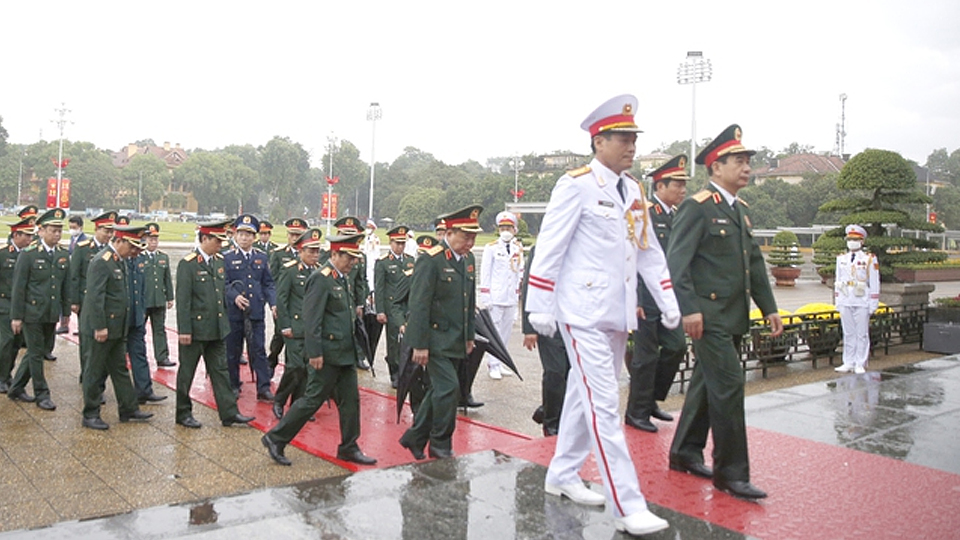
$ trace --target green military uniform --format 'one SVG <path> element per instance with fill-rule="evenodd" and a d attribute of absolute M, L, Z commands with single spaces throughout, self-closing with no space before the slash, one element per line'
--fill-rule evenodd
<path fill-rule="evenodd" d="M 375 307 L 377 314 L 385 314 L 387 318 L 387 354 L 386 359 L 390 372 L 392 382 L 396 381 L 399 361 L 399 330 L 406 322 L 409 294 L 415 259 L 401 251 L 399 256 L 393 253 L 392 249 L 375 263 L 374 272 Z M 407 228 L 402 226 L 393 229 L 388 235 L 401 229 L 405 241 Z M 398 239 L 401 233 L 397 232 Z"/>
<path fill-rule="evenodd" d="M 100 245 L 95 238 L 91 237 L 76 244 L 70 258 L 70 270 L 68 284 L 68 296 L 71 306 L 77 306 L 78 324 L 87 287 L 87 273 L 90 262 L 100 252 L 107 247 L 106 243 Z M 92 220 L 96 228 L 102 228 L 113 229 L 118 216 L 117 211 L 109 211 L 103 213 Z M 82 374 L 86 360 L 89 356 L 89 344 L 80 333 L 79 338 L 79 351 L 81 363 L 81 374 L 80 378 L 82 383 Z"/>
<path fill-rule="evenodd" d="M 668 258 L 669 269 L 680 308 L 684 316 L 700 313 L 703 318 L 703 336 L 693 342 L 696 362 L 670 452 L 671 462 L 703 463 L 703 452 L 709 430 L 713 430 L 713 483 L 749 482 L 749 467 L 744 415 L 744 379 L 739 353 L 740 338 L 749 330 L 749 314 L 751 297 L 765 315 L 778 312 L 767 276 L 763 257 L 753 235 L 752 225 L 746 204 L 738 200 L 733 208 L 713 183 L 682 203 L 673 222 Z M 725 147 L 728 153 L 749 152 L 739 145 L 739 127 L 734 141 L 732 127 L 730 141 Z M 697 163 L 707 152 L 710 167 L 709 153 L 717 146 L 715 141 L 697 157 Z"/>
<path fill-rule="evenodd" d="M 165 327 L 167 303 L 174 301 L 174 289 L 172 281 L 172 274 L 169 255 L 159 250 L 152 252 L 144 251 L 141 257 L 144 261 L 144 302 L 146 310 L 146 315 L 151 325 L 154 357 L 158 365 L 170 364 Z"/>
<path fill-rule="evenodd" d="M 263 242 L 258 240 L 253 243 L 253 247 L 258 249 L 268 254 L 270 254 L 281 246 L 273 241 Z"/>
<path fill-rule="evenodd" d="M 10 316 L 13 278 L 16 262 L 22 250 L 13 245 L 12 232 L 9 245 L 0 246 L 0 393 L 6 393 L 9 388 L 12 370 L 19 350 L 23 345 L 23 334 L 13 334 Z M 12 226 L 12 231 L 16 230 L 17 225 Z"/>
<path fill-rule="evenodd" d="M 291 329 L 292 337 L 283 336 L 286 352 L 284 372 L 275 394 L 275 403 L 282 408 L 286 405 L 288 399 L 292 403 L 302 396 L 306 388 L 307 374 L 307 362 L 304 356 L 304 337 L 303 304 L 308 277 L 318 268 L 314 266 L 307 266 L 297 259 L 290 261 L 281 268 L 276 284 L 277 304 L 277 326 L 280 330 Z"/>
<path fill-rule="evenodd" d="M 281 448 L 290 442 L 325 401 L 333 397 L 338 409 L 341 438 L 337 453 L 338 457 L 349 456 L 361 452 L 357 443 L 360 433 L 358 380 L 356 370 L 357 354 L 355 337 L 353 294 L 351 282 L 328 261 L 318 270 L 312 273 L 306 281 L 303 302 L 304 332 L 304 358 L 309 359 L 323 357 L 322 369 L 307 368 L 309 373 L 305 394 L 295 401 L 288 412 L 266 436 Z M 330 242 L 350 240 L 359 255 L 358 235 L 331 237 Z"/>
<path fill-rule="evenodd" d="M 458 258 L 445 239 L 438 245 L 426 251 L 417 258 L 410 286 L 408 323 L 404 339 L 415 349 L 430 349 L 426 368 L 431 384 L 416 414 L 413 426 L 401 437 L 401 445 L 421 451 L 429 440 L 431 451 L 449 453 L 452 449 L 451 439 L 455 429 L 456 409 L 460 396 L 458 368 L 467 356 L 467 342 L 475 339 L 476 284 L 474 255 L 470 252 Z M 462 228 L 469 232 L 480 232 L 477 218 L 482 208 L 470 207 L 443 217 L 449 228 Z"/>
<path fill-rule="evenodd" d="M 100 417 L 101 397 L 103 393 L 102 381 L 109 375 L 116 395 L 120 418 L 127 418 L 139 409 L 126 359 L 126 339 L 128 331 L 130 314 L 130 303 L 126 260 L 110 245 L 96 255 L 89 264 L 86 292 L 80 318 L 80 333 L 88 344 L 88 355 L 83 368 L 83 418 L 90 419 Z M 94 340 L 95 330 L 107 329 L 107 339 L 101 342 Z"/>
<path fill-rule="evenodd" d="M 177 377 L 176 421 L 181 422 L 192 417 L 192 403 L 189 393 L 201 355 L 212 385 L 220 419 L 225 421 L 239 414 L 235 397 L 230 386 L 226 361 L 225 338 L 230 330 L 225 308 L 224 271 L 222 257 L 219 253 L 212 255 L 206 262 L 201 251 L 197 250 L 185 256 L 178 265 L 176 287 L 178 334 L 192 336 L 191 345 L 180 344 L 178 348 L 180 361 Z"/>
<path fill-rule="evenodd" d="M 22 321 L 22 331 L 27 347 L 27 351 L 14 376 L 8 396 L 15 399 L 24 392 L 27 383 L 31 378 L 38 406 L 44 403 L 44 408 L 55 408 L 50 399 L 50 391 L 45 379 L 43 365 L 44 355 L 50 351 L 49 344 L 55 337 L 55 331 L 61 316 L 65 317 L 71 312 L 67 296 L 68 273 L 70 264 L 68 251 L 58 245 L 49 247 L 41 240 L 22 250 L 15 266 L 12 287 L 10 319 Z M 61 226 L 67 214 L 62 208 L 50 209 L 37 220 L 39 226 Z"/>

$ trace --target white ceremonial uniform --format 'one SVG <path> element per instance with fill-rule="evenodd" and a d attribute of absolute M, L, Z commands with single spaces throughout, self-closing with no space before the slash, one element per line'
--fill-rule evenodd
<path fill-rule="evenodd" d="M 482 255 L 480 270 L 480 302 L 486 307 L 501 338 L 505 344 L 509 343 L 517 313 L 520 287 L 524 266 L 523 247 L 521 242 L 514 237 L 508 243 L 499 238 L 485 245 Z M 499 368 L 501 362 L 488 353 L 487 358 L 488 366 L 492 369 Z"/>
<path fill-rule="evenodd" d="M 835 305 L 840 314 L 843 331 L 843 365 L 864 368 L 868 360 L 870 352 L 869 331 L 870 317 L 876 310 L 879 304 L 879 268 L 876 256 L 859 250 L 841 254 L 837 257 L 834 289 Z"/>
<path fill-rule="evenodd" d="M 531 267 L 525 310 L 554 315 L 557 319 L 571 364 L 555 453 L 547 473 L 546 483 L 565 485 L 581 481 L 577 473 L 593 448 L 607 500 L 616 518 L 647 510 L 637 474 L 627 448 L 620 419 L 618 375 L 623 364 L 628 332 L 637 328 L 636 278 L 638 271 L 663 314 L 679 312 L 663 252 L 646 213 L 646 201 L 637 181 L 623 173 L 625 192 L 623 200 L 617 190 L 619 176 L 595 159 L 588 166 L 562 176 L 552 192 L 537 244 L 537 255 Z"/>
<path fill-rule="evenodd" d="M 366 278 L 368 282 L 368 290 L 375 293 L 374 272 L 375 263 L 381 256 L 381 243 L 378 237 L 374 231 L 369 231 L 364 241 L 363 249 L 366 259 Z"/>

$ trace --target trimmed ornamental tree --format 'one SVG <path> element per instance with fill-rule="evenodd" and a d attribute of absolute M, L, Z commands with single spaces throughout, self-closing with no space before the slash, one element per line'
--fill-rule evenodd
<path fill-rule="evenodd" d="M 893 281 L 893 267 L 898 264 L 941 262 L 948 258 L 945 253 L 933 250 L 938 247 L 935 242 L 914 238 L 886 236 L 886 225 L 894 225 L 899 228 L 942 233 L 943 226 L 912 218 L 907 210 L 910 206 L 931 203 L 932 199 L 924 194 L 917 183 L 915 174 L 905 159 L 896 152 L 874 149 L 868 149 L 853 157 L 842 169 L 836 185 L 846 197 L 827 202 L 820 207 L 821 212 L 838 214 L 841 227 L 828 231 L 814 243 L 815 255 L 814 262 L 821 266 L 818 270 L 822 275 L 835 273 L 835 256 L 845 250 L 845 227 L 849 224 L 861 224 L 868 233 L 864 248 L 876 255 L 880 263 L 881 281 Z"/>
<path fill-rule="evenodd" d="M 776 286 L 795 286 L 795 281 L 799 276 L 801 272 L 799 267 L 802 263 L 802 258 L 799 249 L 799 240 L 793 232 L 781 230 L 772 239 L 773 249 L 767 257 L 767 263 L 772 266 L 771 273 L 776 279 Z"/>

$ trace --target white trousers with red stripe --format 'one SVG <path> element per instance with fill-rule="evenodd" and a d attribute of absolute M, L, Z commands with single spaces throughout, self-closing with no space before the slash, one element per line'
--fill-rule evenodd
<path fill-rule="evenodd" d="M 870 352 L 869 329 L 871 312 L 868 306 L 846 305 L 836 305 L 837 310 L 840 314 L 843 333 L 843 345 L 842 360 L 844 366 L 865 367 L 869 359 Z"/>
<path fill-rule="evenodd" d="M 647 506 L 640 489 L 639 480 L 625 441 L 621 417 L 619 413 L 619 393 L 618 376 L 624 361 L 627 333 L 582 328 L 561 324 L 561 333 L 565 343 L 571 366 L 568 378 L 555 453 L 550 463 L 546 478 L 547 483 L 563 485 L 581 481 L 579 471 L 592 449 L 603 483 L 608 506 L 617 518 L 645 510 Z"/>

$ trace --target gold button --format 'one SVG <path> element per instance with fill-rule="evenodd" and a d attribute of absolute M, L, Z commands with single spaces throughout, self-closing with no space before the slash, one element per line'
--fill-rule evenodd
<path fill-rule="evenodd" d="M 721 236 L 724 236 L 726 233 L 725 229 L 722 229 L 720 230 Z"/>
<path fill-rule="evenodd" d="M 202 315 L 197 315 L 197 319 L 199 320 L 202 319 Z"/>
<path fill-rule="evenodd" d="M 710 297 L 711 300 L 715 300 L 716 298 L 716 294 L 711 292 Z"/>

